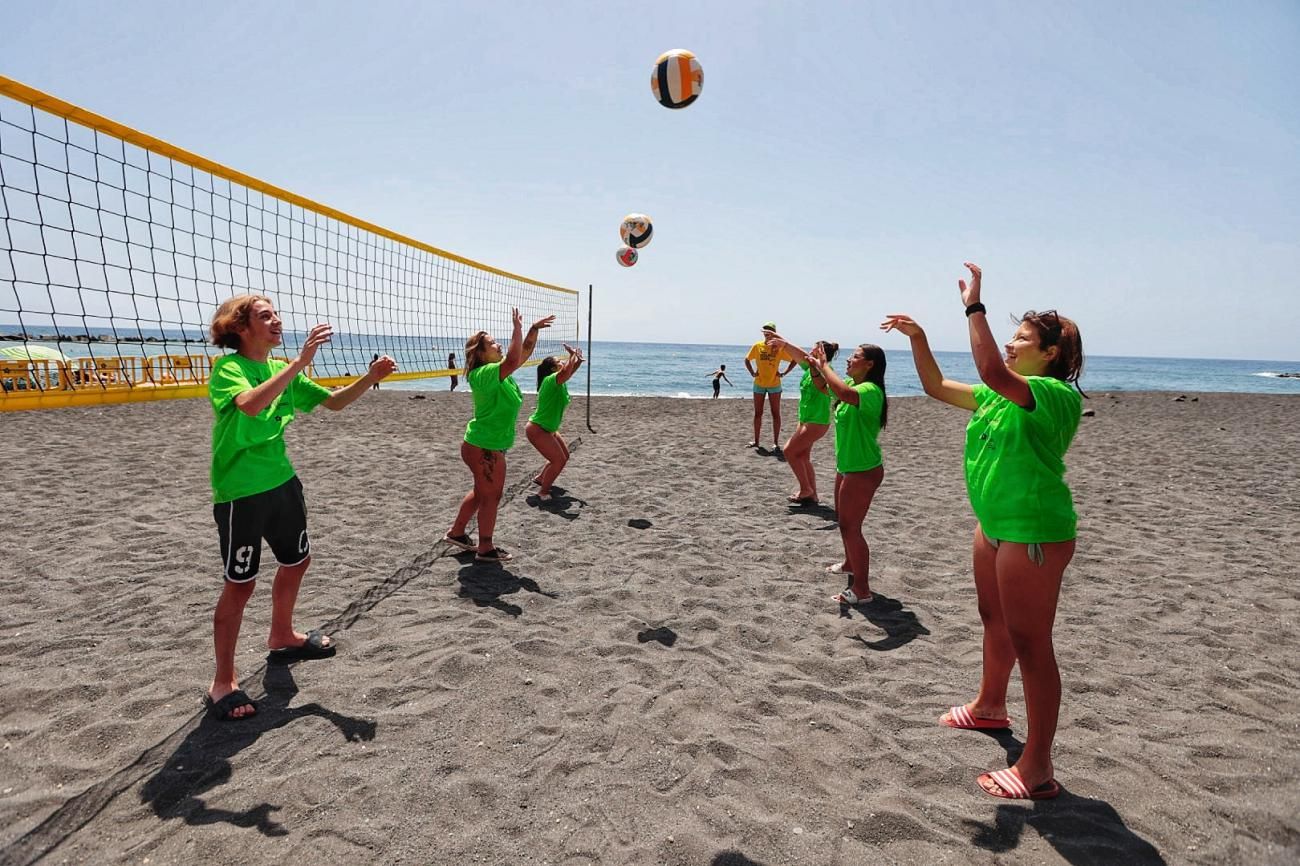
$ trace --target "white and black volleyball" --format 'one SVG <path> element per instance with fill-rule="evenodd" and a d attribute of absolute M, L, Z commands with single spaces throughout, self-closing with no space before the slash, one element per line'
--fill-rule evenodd
<path fill-rule="evenodd" d="M 662 106 L 672 109 L 680 109 L 691 105 L 698 97 L 702 90 L 703 78 L 702 69 L 694 54 L 686 49 L 673 49 L 659 56 L 655 64 L 651 82 L 654 95 Z"/>
<path fill-rule="evenodd" d="M 620 226 L 620 236 L 624 244 L 635 249 L 641 249 L 648 245 L 651 239 L 653 230 L 652 223 L 649 217 L 645 214 L 633 213 L 625 216 Z"/>

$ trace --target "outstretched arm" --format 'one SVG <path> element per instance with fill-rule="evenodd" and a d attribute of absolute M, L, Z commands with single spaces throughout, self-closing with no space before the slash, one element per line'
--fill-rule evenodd
<path fill-rule="evenodd" d="M 778 351 L 782 351 L 789 357 L 790 361 L 786 373 L 800 362 L 810 362 L 809 353 L 774 332 L 764 339 L 768 346 Z"/>
<path fill-rule="evenodd" d="M 816 370 L 831 393 L 842 402 L 857 406 L 860 402 L 860 394 L 834 371 L 832 365 L 828 363 L 819 345 L 808 356 L 810 366 Z"/>
<path fill-rule="evenodd" d="M 539 330 L 549 327 L 553 324 L 556 317 L 553 315 L 548 315 L 536 321 L 530 328 L 524 340 L 521 363 L 526 362 L 532 355 L 538 339 Z"/>
<path fill-rule="evenodd" d="M 333 393 L 321 403 L 327 408 L 336 411 L 345 408 L 369 390 L 372 386 L 397 370 L 396 362 L 390 357 L 385 355 L 372 362 L 366 375 L 349 385 Z"/>
<path fill-rule="evenodd" d="M 288 366 L 266 381 L 235 396 L 232 401 L 238 410 L 251 417 L 255 417 L 263 411 L 288 388 L 294 378 L 311 364 L 318 348 L 332 340 L 332 326 L 325 324 L 318 324 L 311 329 L 304 343 L 302 351 Z"/>
<path fill-rule="evenodd" d="M 904 314 L 890 314 L 880 326 L 883 331 L 897 331 L 909 337 L 914 363 L 921 383 L 926 394 L 945 403 L 972 411 L 977 408 L 972 386 L 945 378 L 930 348 L 924 330 L 911 317 Z"/>
<path fill-rule="evenodd" d="M 820 344 L 810 351 L 806 351 L 788 342 L 778 335 L 773 335 L 768 339 L 769 345 L 784 351 L 795 360 L 791 364 L 803 361 L 808 363 L 814 375 L 814 382 L 820 379 L 820 388 L 824 393 L 828 388 L 840 400 L 857 406 L 859 400 L 859 394 L 836 374 L 827 360 Z"/>
<path fill-rule="evenodd" d="M 559 371 L 557 377 L 557 383 L 562 384 L 566 383 L 583 363 L 585 359 L 582 354 L 581 350 L 570 347 L 566 344 L 562 344 L 564 348 L 568 353 L 568 357 Z"/>
<path fill-rule="evenodd" d="M 510 344 L 499 368 L 499 377 L 503 380 L 519 368 L 522 362 L 522 348 L 523 344 L 522 329 L 522 317 L 517 307 L 512 309 L 512 334 Z"/>
<path fill-rule="evenodd" d="M 801 362 L 809 364 L 814 386 L 823 393 L 827 393 L 827 384 L 820 370 L 812 361 L 812 352 L 808 352 L 797 346 L 787 342 L 778 335 L 774 335 L 772 339 L 781 340 L 782 344 L 781 348 L 791 359 L 786 371 L 781 373 L 782 377 Z M 820 346 L 814 348 L 813 352 L 820 351 Z"/>
<path fill-rule="evenodd" d="M 727 382 L 729 386 L 734 387 L 734 385 L 729 379 L 724 372 L 721 375 L 723 379 Z"/>
<path fill-rule="evenodd" d="M 556 316 L 547 316 L 534 323 L 530 328 L 525 338 L 522 331 L 522 317 L 517 308 L 512 310 L 513 328 L 511 343 L 500 369 L 500 373 L 502 380 L 510 375 L 530 358 L 536 345 L 538 332 L 542 329 L 551 326 Z"/>
<path fill-rule="evenodd" d="M 982 381 L 999 394 L 1024 408 L 1033 409 L 1034 398 L 1027 379 L 1010 369 L 1003 360 L 1002 354 L 988 324 L 986 313 L 979 311 L 967 315 L 973 359 Z M 969 286 L 965 280 L 958 280 L 962 301 L 967 307 L 980 302 L 982 272 L 978 265 L 966 261 L 971 277 Z"/>

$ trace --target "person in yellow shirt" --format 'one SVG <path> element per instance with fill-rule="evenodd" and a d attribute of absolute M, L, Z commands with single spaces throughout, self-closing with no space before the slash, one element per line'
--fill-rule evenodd
<path fill-rule="evenodd" d="M 760 441 L 764 400 L 769 403 L 772 417 L 774 452 L 781 454 L 780 437 L 781 426 L 780 401 L 782 386 L 782 378 L 796 366 L 796 361 L 780 348 L 770 347 L 766 340 L 767 333 L 776 334 L 775 322 L 768 321 L 761 326 L 765 337 L 752 346 L 745 360 L 745 365 L 753 379 L 754 414 L 753 419 L 753 436 L 747 447 L 757 448 Z M 781 360 L 788 362 L 784 370 L 779 370 Z"/>

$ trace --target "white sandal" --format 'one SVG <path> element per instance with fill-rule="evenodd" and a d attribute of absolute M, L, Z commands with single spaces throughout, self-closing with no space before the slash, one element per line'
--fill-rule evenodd
<path fill-rule="evenodd" d="M 865 598 L 859 598 L 850 586 L 830 598 L 835 601 L 843 605 L 853 606 L 868 603 L 873 600 L 873 596 L 869 595 Z"/>

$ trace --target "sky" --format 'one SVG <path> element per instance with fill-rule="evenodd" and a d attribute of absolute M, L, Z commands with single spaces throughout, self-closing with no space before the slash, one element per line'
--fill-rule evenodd
<path fill-rule="evenodd" d="M 0 73 L 264 180 L 448 251 L 541 281 L 584 290 L 592 284 L 596 339 L 746 345 L 767 319 L 805 346 L 820 338 L 906 348 L 906 339 L 876 329 L 885 314 L 905 311 L 923 324 L 935 349 L 963 351 L 969 344 L 956 282 L 968 260 L 984 267 L 984 298 L 996 334 L 1011 336 L 1011 314 L 1052 307 L 1078 321 L 1089 354 L 1300 360 L 1300 2 L 1253 0 L 1241 3 L 1155 2 L 660 2 L 647 6 L 577 2 L 182 3 L 6 0 L 0 8 Z M 705 71 L 697 103 L 676 112 L 657 105 L 649 87 L 654 58 L 671 47 L 693 50 Z M 655 236 L 633 269 L 616 264 L 619 222 L 630 211 L 652 216 Z"/>

